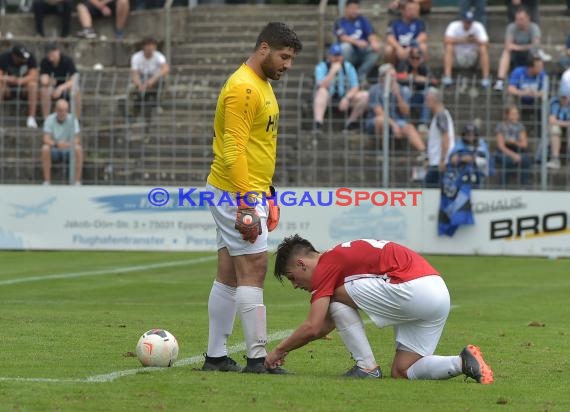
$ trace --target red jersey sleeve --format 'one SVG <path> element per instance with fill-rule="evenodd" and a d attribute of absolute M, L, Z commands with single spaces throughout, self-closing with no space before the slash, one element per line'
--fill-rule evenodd
<path fill-rule="evenodd" d="M 337 264 L 323 263 L 319 263 L 316 267 L 312 277 L 311 288 L 311 303 L 323 297 L 333 296 L 339 277 L 343 275 L 341 269 Z"/>

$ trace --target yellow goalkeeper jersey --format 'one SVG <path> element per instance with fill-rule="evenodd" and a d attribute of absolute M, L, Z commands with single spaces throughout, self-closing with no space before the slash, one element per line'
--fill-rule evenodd
<path fill-rule="evenodd" d="M 214 131 L 213 148 L 214 158 L 207 182 L 220 189 L 231 193 L 252 191 L 268 193 L 275 169 L 277 134 L 279 115 L 279 107 L 271 85 L 267 80 L 262 80 L 247 64 L 243 64 L 228 79 L 222 89 L 218 98 L 214 121 Z"/>

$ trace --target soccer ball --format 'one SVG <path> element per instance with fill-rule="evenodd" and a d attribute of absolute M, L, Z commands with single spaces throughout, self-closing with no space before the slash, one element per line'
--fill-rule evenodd
<path fill-rule="evenodd" d="M 153 329 L 144 333 L 140 338 L 137 344 L 136 349 L 137 357 L 143 366 L 162 367 L 168 367 L 172 366 L 178 356 L 179 347 L 176 338 L 168 331 L 161 329 Z"/>

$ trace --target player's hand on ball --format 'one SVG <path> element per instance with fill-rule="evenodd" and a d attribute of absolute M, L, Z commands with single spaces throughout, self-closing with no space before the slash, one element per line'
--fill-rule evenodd
<path fill-rule="evenodd" d="M 239 231 L 242 235 L 243 239 L 251 243 L 255 243 L 258 236 L 262 233 L 261 220 L 254 207 L 248 207 L 240 206 L 237 211 L 235 225 L 235 229 Z"/>

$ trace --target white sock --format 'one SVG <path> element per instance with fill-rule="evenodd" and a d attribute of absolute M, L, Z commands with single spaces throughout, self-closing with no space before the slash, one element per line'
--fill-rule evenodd
<path fill-rule="evenodd" d="M 265 357 L 267 354 L 265 347 L 267 342 L 266 319 L 266 309 L 263 303 L 263 288 L 247 286 L 238 286 L 236 292 L 236 299 L 245 338 L 247 355 L 248 358 L 258 358 Z"/>
<path fill-rule="evenodd" d="M 208 302 L 209 326 L 209 333 L 207 355 L 210 357 L 216 357 L 227 356 L 227 340 L 232 332 L 237 308 L 236 301 L 236 288 L 224 284 L 217 281 L 214 281 L 210 294 Z"/>
<path fill-rule="evenodd" d="M 407 369 L 407 376 L 409 380 L 422 379 L 431 379 L 435 380 L 448 379 L 460 375 L 462 372 L 462 367 L 461 358 L 458 356 L 443 356 L 432 355 L 421 358 Z"/>
<path fill-rule="evenodd" d="M 346 347 L 360 368 L 369 369 L 374 369 L 377 365 L 365 332 L 364 325 L 357 310 L 340 302 L 332 302 L 329 307 L 329 311 L 334 321 L 336 327 Z"/>

